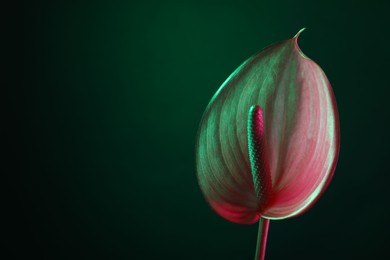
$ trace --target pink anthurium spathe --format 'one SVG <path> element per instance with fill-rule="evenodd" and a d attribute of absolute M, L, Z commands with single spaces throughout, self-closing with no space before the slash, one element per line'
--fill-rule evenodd
<path fill-rule="evenodd" d="M 197 176 L 201 190 L 212 209 L 225 219 L 238 224 L 250 224 L 260 221 L 258 249 L 256 255 L 257 259 L 264 259 L 265 243 L 270 219 L 282 219 L 299 215 L 312 206 L 329 184 L 335 169 L 339 150 L 339 125 L 337 107 L 329 81 L 320 67 L 301 52 L 297 42 L 301 30 L 294 38 L 269 46 L 243 63 L 223 84 L 214 96 L 206 109 L 200 124 L 197 138 L 196 151 Z"/>

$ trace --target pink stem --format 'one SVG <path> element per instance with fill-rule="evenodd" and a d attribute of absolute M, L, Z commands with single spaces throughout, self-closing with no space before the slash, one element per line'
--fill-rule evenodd
<path fill-rule="evenodd" d="M 257 244 L 255 260 L 264 260 L 265 257 L 266 245 L 268 233 L 270 220 L 268 219 L 260 218 L 259 221 L 259 228 L 258 233 Z"/>

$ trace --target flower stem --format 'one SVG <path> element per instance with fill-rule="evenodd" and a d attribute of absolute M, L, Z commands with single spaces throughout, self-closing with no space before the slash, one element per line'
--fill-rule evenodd
<path fill-rule="evenodd" d="M 259 220 L 259 225 L 257 241 L 256 253 L 255 260 L 264 260 L 265 255 L 267 238 L 270 220 L 269 219 L 261 218 Z"/>

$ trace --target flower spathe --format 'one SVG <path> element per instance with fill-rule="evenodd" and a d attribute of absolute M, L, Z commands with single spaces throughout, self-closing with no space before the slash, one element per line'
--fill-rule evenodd
<path fill-rule="evenodd" d="M 248 224 L 257 222 L 260 217 L 268 219 L 281 219 L 299 215 L 312 206 L 329 184 L 335 169 L 339 148 L 339 126 L 336 102 L 329 82 L 325 74 L 317 64 L 302 53 L 297 43 L 298 33 L 295 37 L 269 46 L 243 63 L 221 86 L 207 107 L 200 124 L 196 144 L 196 161 L 198 181 L 203 194 L 211 207 L 222 217 L 235 223 Z"/>

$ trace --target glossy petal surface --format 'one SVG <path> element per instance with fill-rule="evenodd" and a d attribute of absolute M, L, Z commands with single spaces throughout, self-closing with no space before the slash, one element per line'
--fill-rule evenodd
<path fill-rule="evenodd" d="M 197 175 L 200 187 L 206 199 L 214 210 L 224 218 L 235 223 L 248 224 L 256 222 L 260 216 L 272 219 L 279 219 L 298 215 L 311 206 L 328 185 L 335 169 L 339 146 L 339 128 L 336 104 L 331 87 L 322 69 L 314 62 L 302 54 L 297 43 L 297 37 L 269 46 L 243 63 L 223 84 L 212 99 L 204 114 L 199 127 L 196 148 Z M 257 106 L 262 109 L 264 133 L 264 148 L 272 186 L 260 198 L 254 187 L 248 148 L 248 114 L 252 106 Z"/>

